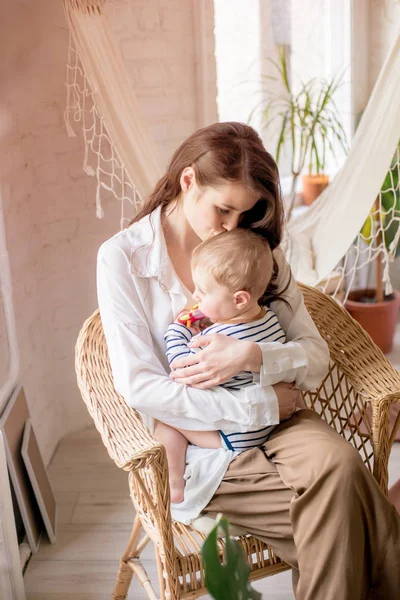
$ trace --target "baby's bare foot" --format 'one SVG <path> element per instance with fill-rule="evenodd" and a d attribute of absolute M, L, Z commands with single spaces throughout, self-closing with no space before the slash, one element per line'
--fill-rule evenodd
<path fill-rule="evenodd" d="M 184 497 L 184 492 L 185 482 L 183 478 L 175 480 L 170 480 L 170 492 L 171 502 L 175 503 L 179 503 L 183 501 Z"/>

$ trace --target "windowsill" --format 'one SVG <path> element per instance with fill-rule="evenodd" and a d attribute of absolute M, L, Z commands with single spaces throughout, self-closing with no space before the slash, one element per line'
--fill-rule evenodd
<path fill-rule="evenodd" d="M 297 217 L 306 212 L 310 207 L 303 204 L 300 198 L 302 191 L 302 180 L 300 175 L 297 180 L 296 187 L 296 195 L 298 196 L 295 201 L 295 205 L 292 212 L 292 219 Z M 286 207 L 288 206 L 291 189 L 292 181 L 292 176 L 283 176 L 280 180 L 282 195 L 284 203 Z M 341 168 L 336 168 L 331 170 L 327 174 L 331 183 Z"/>
<path fill-rule="evenodd" d="M 300 204 L 302 205 L 294 206 L 294 207 L 292 211 L 291 218 L 291 220 L 293 220 L 302 215 L 306 213 L 310 208 L 311 207 L 304 204 Z"/>

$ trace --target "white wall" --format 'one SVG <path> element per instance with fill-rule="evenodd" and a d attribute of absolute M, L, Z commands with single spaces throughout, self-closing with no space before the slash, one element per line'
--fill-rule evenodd
<path fill-rule="evenodd" d="M 82 322 L 97 306 L 95 287 L 95 262 L 97 250 L 102 241 L 115 232 L 119 222 L 119 208 L 113 200 L 102 199 L 106 218 L 100 221 L 95 218 L 95 183 L 82 172 L 83 146 L 81 137 L 67 138 L 63 120 L 68 34 L 60 0 L 14 0 L 0 4 L 0 163 L 6 224 L 21 361 L 21 376 L 41 450 L 47 463 L 59 439 L 69 432 L 88 425 L 90 420 L 77 389 L 74 370 L 74 344 Z M 197 96 L 194 6 L 185 0 L 170 2 L 166 0 L 129 1 L 129 15 L 125 11 L 128 1 L 113 4 L 113 29 L 122 32 L 121 47 L 128 62 L 143 111 L 165 161 L 175 147 L 199 125 L 199 109 Z M 210 120 L 216 120 L 215 71 L 213 53 L 213 16 L 211 0 L 206 0 L 206 42 L 209 80 L 207 98 Z M 0 316 L 0 364 L 5 364 L 4 324 Z"/>
<path fill-rule="evenodd" d="M 400 2 L 397 0 L 369 0 L 369 89 L 371 93 L 382 66 L 387 55 L 400 32 Z"/>
<path fill-rule="evenodd" d="M 105 7 L 105 11 L 133 81 L 133 85 L 151 133 L 158 144 L 162 157 L 166 163 L 171 154 L 182 141 L 196 129 L 204 125 L 199 114 L 203 100 L 209 107 L 208 123 L 215 122 L 217 118 L 216 101 L 216 72 L 214 54 L 214 13 L 212 0 L 201 1 L 204 12 L 204 25 L 198 22 L 199 17 L 197 8 L 198 0 L 149 0 L 118 0 L 117 4 L 109 2 Z M 203 35 L 205 39 L 207 78 L 207 91 L 205 99 L 198 93 L 197 70 L 197 62 L 204 59 L 197 54 L 197 39 Z"/>

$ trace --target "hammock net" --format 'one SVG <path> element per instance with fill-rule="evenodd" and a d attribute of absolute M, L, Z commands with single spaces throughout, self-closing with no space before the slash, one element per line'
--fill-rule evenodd
<path fill-rule="evenodd" d="M 297 281 L 318 287 L 344 301 L 350 289 L 358 284 L 358 275 L 379 256 L 382 267 L 382 277 L 387 295 L 391 290 L 389 267 L 398 250 L 400 235 L 400 94 L 400 36 L 387 58 L 356 132 L 346 162 L 331 184 L 307 211 L 288 223 L 284 249 Z M 162 172 L 155 145 L 140 111 L 128 70 L 114 38 L 108 21 L 106 0 L 63 0 L 70 31 L 70 41 L 67 71 L 67 103 L 65 118 L 69 135 L 75 135 L 76 126 L 81 127 L 85 145 L 83 168 L 87 174 L 95 177 L 97 182 L 96 215 L 103 218 L 102 193 L 110 193 L 121 202 L 121 228 L 125 227 L 136 211 L 142 200 L 151 190 Z"/>
<path fill-rule="evenodd" d="M 148 194 L 162 173 L 155 145 L 142 117 L 127 69 L 112 34 L 110 26 L 105 16 L 103 6 L 106 0 L 63 0 L 70 31 L 66 84 L 67 90 L 67 103 L 65 117 L 68 134 L 74 137 L 77 124 L 81 127 L 85 145 L 83 169 L 89 175 L 97 179 L 96 214 L 100 219 L 104 216 L 101 199 L 102 189 L 112 193 L 115 198 L 121 202 L 121 228 L 125 227 L 135 213 L 142 198 Z"/>

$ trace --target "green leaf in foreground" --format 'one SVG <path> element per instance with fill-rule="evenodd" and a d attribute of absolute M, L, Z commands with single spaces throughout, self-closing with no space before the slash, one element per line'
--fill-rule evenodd
<path fill-rule="evenodd" d="M 217 600 L 261 600 L 261 594 L 252 588 L 248 580 L 250 572 L 250 567 L 240 546 L 237 541 L 229 536 L 229 525 L 226 518 L 222 518 L 208 536 L 203 545 L 202 549 L 202 553 L 205 569 L 205 582 L 209 592 Z M 219 527 L 223 529 L 225 541 L 225 553 L 224 562 L 222 562 L 218 552 L 217 541 L 218 541 L 217 532 Z"/>

